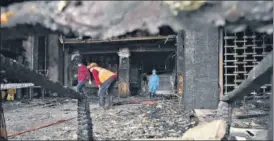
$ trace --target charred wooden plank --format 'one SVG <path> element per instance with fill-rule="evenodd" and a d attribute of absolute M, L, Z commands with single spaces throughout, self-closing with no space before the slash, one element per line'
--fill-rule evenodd
<path fill-rule="evenodd" d="M 270 99 L 270 114 L 269 119 L 268 122 L 269 120 L 268 126 L 269 124 L 268 131 L 268 140 L 273 140 L 273 90 L 274 78 L 273 77 L 274 77 L 272 73 L 272 92 Z M 272 71 L 274 71 L 274 69 L 272 66 Z M 274 60 L 272 63 L 273 66 L 274 62 Z"/>
<path fill-rule="evenodd" d="M 217 114 L 217 119 L 221 119 L 226 121 L 227 125 L 225 138 L 228 139 L 230 134 L 230 130 L 232 119 L 232 108 L 233 108 L 231 104 L 226 102 L 220 101 L 218 105 Z"/>
<path fill-rule="evenodd" d="M 2 69 L 10 73 L 12 73 L 18 78 L 19 78 L 24 81 L 31 82 L 34 84 L 42 87 L 52 91 L 58 93 L 59 96 L 68 97 L 79 99 L 81 98 L 81 95 L 79 94 L 75 91 L 71 89 L 63 87 L 60 83 L 49 80 L 45 77 L 43 75 L 39 74 L 32 70 L 13 60 L 2 55 L 0 55 L 1 69 Z"/>
<path fill-rule="evenodd" d="M 177 58 L 176 62 L 177 76 L 178 83 L 177 84 L 177 91 L 180 96 L 183 96 L 183 89 L 184 85 L 183 81 L 184 79 L 182 78 L 184 78 L 183 74 L 184 70 L 184 32 L 182 31 L 180 31 L 177 36 L 177 43 L 176 60 Z"/>
<path fill-rule="evenodd" d="M 77 140 L 85 140 L 94 141 L 93 134 L 93 127 L 91 115 L 90 110 L 90 108 L 87 96 L 85 95 L 82 99 L 78 99 L 77 116 L 78 123 Z"/>
<path fill-rule="evenodd" d="M 253 91 L 258 91 L 262 85 L 263 85 L 266 83 L 271 81 L 273 63 L 272 65 L 273 50 L 256 66 L 249 72 L 248 78 L 241 83 L 238 87 L 226 95 L 221 98 L 222 101 L 233 102 L 234 100 L 243 98 L 245 95 L 249 94 Z"/>
<path fill-rule="evenodd" d="M 270 112 L 269 121 L 268 125 L 269 123 L 268 132 L 268 140 L 273 140 L 273 133 L 274 135 L 273 130 L 273 99 L 274 95 L 273 97 L 274 91 L 273 92 L 274 77 L 273 73 L 274 71 L 274 66 L 273 68 L 274 63 L 274 59 L 273 55 L 274 57 L 274 53 L 272 50 L 272 91 L 271 89 L 272 93 L 270 97 Z"/>
<path fill-rule="evenodd" d="M 233 117 L 237 119 L 242 119 L 255 118 L 262 117 L 269 116 L 269 114 L 254 114 L 250 115 L 239 115 Z"/>

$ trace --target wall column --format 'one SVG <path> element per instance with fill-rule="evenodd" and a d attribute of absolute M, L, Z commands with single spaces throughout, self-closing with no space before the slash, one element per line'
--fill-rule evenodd
<path fill-rule="evenodd" d="M 67 48 L 66 50 L 65 48 L 64 53 L 64 75 L 63 73 L 64 77 L 64 85 L 68 87 L 71 87 L 71 84 L 69 80 L 69 66 L 71 59 L 71 57 Z"/>
<path fill-rule="evenodd" d="M 37 54 L 37 52 L 34 52 L 34 47 L 35 43 L 34 39 L 35 40 L 34 36 L 28 36 L 26 40 L 23 40 L 22 45 L 23 43 L 23 47 L 25 50 L 24 55 L 26 58 L 26 60 L 27 64 L 26 64 L 29 68 L 34 69 L 34 54 Z"/>
<path fill-rule="evenodd" d="M 28 66 L 27 67 L 33 70 L 35 70 L 37 68 L 38 52 L 37 39 L 33 34 L 32 36 L 28 36 L 27 39 L 22 41 L 22 45 L 25 50 L 24 55 L 26 58 L 26 62 L 28 63 L 24 64 Z M 29 98 L 31 99 L 32 97 L 33 89 L 30 87 L 25 94 L 29 94 Z"/>
<path fill-rule="evenodd" d="M 219 63 L 218 58 L 219 54 L 218 49 L 219 51 L 218 40 L 218 27 L 213 27 L 209 25 L 202 25 L 195 28 L 188 28 L 184 31 L 185 35 L 184 40 L 184 52 L 183 50 L 184 56 L 184 83 L 183 104 L 185 109 L 216 109 L 218 105 L 219 99 L 219 74 L 218 76 L 219 70 Z"/>
<path fill-rule="evenodd" d="M 119 57 L 119 61 L 118 78 L 118 96 L 121 97 L 126 97 L 130 95 L 130 85 L 129 81 L 130 67 L 130 52 L 128 48 L 121 48 L 118 53 Z"/>
<path fill-rule="evenodd" d="M 48 75 L 49 79 L 56 82 L 59 81 L 59 77 L 60 59 L 60 55 L 59 40 L 59 36 L 57 35 L 53 35 L 53 34 L 48 36 L 48 55 L 49 53 L 48 62 Z"/>

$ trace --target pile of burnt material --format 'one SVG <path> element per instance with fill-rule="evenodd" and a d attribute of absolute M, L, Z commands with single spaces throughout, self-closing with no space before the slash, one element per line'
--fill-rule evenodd
<path fill-rule="evenodd" d="M 196 122 L 191 120 L 188 113 L 183 112 L 179 107 L 179 105 L 177 102 L 164 100 L 165 101 L 143 101 L 137 104 L 124 105 L 120 105 L 111 110 L 100 113 L 98 115 L 94 115 L 93 119 L 94 123 L 94 131 L 95 136 L 99 139 L 133 139 L 156 138 L 177 137 L 181 137 L 185 131 L 194 126 Z M 102 121 L 109 121 L 107 122 L 100 122 Z M 99 138 L 103 136 L 105 138 Z"/>

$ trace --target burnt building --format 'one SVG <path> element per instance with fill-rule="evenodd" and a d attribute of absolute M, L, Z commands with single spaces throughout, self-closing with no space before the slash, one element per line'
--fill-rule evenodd
<path fill-rule="evenodd" d="M 176 87 L 182 83 L 182 78 L 178 74 L 177 66 L 182 67 L 187 67 L 187 63 L 180 64 L 180 60 L 177 55 L 179 53 L 178 46 L 178 40 L 175 39 L 177 34 L 171 30 L 164 35 L 153 36 L 139 35 L 126 36 L 108 40 L 84 39 L 61 37 L 65 56 L 64 81 L 65 85 L 71 86 L 77 75 L 77 56 L 80 55 L 90 62 L 96 62 L 101 66 L 118 73 L 119 79 L 118 88 L 119 83 L 127 82 L 129 91 L 133 94 L 137 94 L 142 93 L 142 74 L 149 74 L 154 67 L 160 76 L 161 80 L 161 88 L 158 92 L 162 94 L 178 94 L 180 90 Z M 195 45 L 196 47 L 215 46 L 213 50 L 206 55 L 216 56 L 208 61 L 217 64 L 214 74 L 210 74 L 212 78 L 215 75 L 215 81 L 220 84 L 215 88 L 220 90 L 219 95 L 215 94 L 217 100 L 220 96 L 225 95 L 236 88 L 248 77 L 248 73 L 273 49 L 273 36 L 270 34 L 257 32 L 250 28 L 240 32 L 228 33 L 225 27 L 223 28 L 207 29 L 204 36 L 196 40 L 198 41 L 204 41 L 199 44 L 187 44 L 190 46 Z M 269 97 L 271 87 L 270 83 L 261 86 L 260 92 L 252 92 L 247 98 L 252 95 L 257 97 L 258 95 Z M 184 37 L 185 41 L 183 43 L 186 47 L 186 43 L 190 42 L 191 38 L 186 37 Z M 200 52 L 193 52 L 197 55 L 203 55 L 202 52 L 207 50 L 202 48 Z M 126 57 L 119 55 L 122 51 Z M 205 87 L 205 83 L 201 83 L 202 87 Z M 212 35 L 208 35 L 209 32 L 213 33 Z M 184 61 L 191 60 L 191 57 Z M 182 60 L 185 56 L 180 56 Z M 210 70 L 201 70 L 204 71 L 211 71 Z M 91 88 L 95 88 L 94 84 Z M 191 50 L 189 50 L 191 55 Z"/>
<path fill-rule="evenodd" d="M 63 38 L 63 44 L 65 52 L 66 60 L 69 61 L 64 64 L 67 68 L 65 74 L 68 74 L 65 79 L 66 85 L 71 86 L 77 75 L 77 56 L 80 55 L 85 58 L 89 62 L 96 62 L 101 66 L 110 70 L 118 74 L 118 83 L 117 85 L 120 96 L 132 94 L 137 94 L 142 92 L 142 77 L 145 73 L 147 75 L 151 74 L 152 70 L 156 69 L 158 73 L 164 81 L 161 82 L 167 84 L 162 84 L 163 86 L 167 86 L 168 90 L 172 90 L 169 82 L 169 77 L 175 74 L 176 50 L 176 41 L 174 33 L 173 35 L 146 36 L 132 37 L 127 37 L 108 40 L 97 40 L 87 39 L 83 40 L 68 38 Z M 127 87 L 125 92 L 120 91 L 123 86 Z M 94 84 L 91 88 L 95 88 Z"/>
<path fill-rule="evenodd" d="M 210 1 L 196 2 L 192 1 L 176 2 L 171 2 L 167 5 L 159 1 L 133 1 L 89 2 L 91 1 L 71 2 L 58 1 L 46 2 L 41 1 L 37 2 L 26 2 L 19 4 L 12 4 L 1 9 L 1 33 L 6 34 L 1 38 L 10 39 L 18 38 L 27 34 L 33 33 L 48 34 L 54 32 L 61 33 L 67 35 L 72 34 L 79 36 L 100 37 L 104 39 L 126 34 L 127 32 L 139 29 L 146 29 L 152 35 L 159 32 L 159 28 L 164 25 L 168 25 L 172 29 L 177 32 L 175 54 L 175 78 L 176 91 L 180 94 L 183 99 L 183 107 L 187 109 L 206 108 L 216 108 L 219 102 L 220 111 L 228 115 L 231 113 L 231 103 L 244 97 L 244 95 L 268 95 L 269 86 L 273 73 L 273 65 L 271 61 L 273 54 L 272 48 L 273 40 L 271 40 L 273 31 L 273 5 L 271 1 Z M 64 88 L 61 84 L 50 81 L 26 68 L 21 66 L 17 63 L 10 63 L 12 61 L 5 57 L 1 56 L 1 64 L 7 64 L 3 69 L 12 71 L 11 67 L 14 66 L 23 70 L 25 75 L 18 73 L 18 77 L 23 80 L 27 80 L 56 92 L 61 95 L 66 95 L 81 100 L 79 95 L 69 89 Z M 116 61 L 117 68 L 116 69 L 120 78 L 119 83 L 127 83 L 126 89 L 129 90 L 131 84 L 129 74 L 135 71 L 130 71 L 130 65 L 134 59 L 134 50 L 130 53 L 131 47 L 127 45 L 125 51 L 117 45 L 112 49 L 116 49 L 111 60 Z M 58 46 L 64 53 L 64 61 L 71 61 L 70 56 L 75 54 L 69 51 L 71 49 L 82 52 L 87 52 L 83 48 L 88 48 L 74 44 L 66 44 Z M 64 75 L 59 75 L 60 82 L 64 81 L 64 84 L 70 86 L 74 74 L 68 75 L 70 66 L 69 62 L 62 68 L 56 68 L 53 70 L 62 70 Z M 101 60 L 93 57 L 87 53 L 85 56 L 91 60 Z M 272 121 L 270 118 L 271 128 L 270 139 L 273 139 L 272 128 Z M 121 57 L 117 53 L 121 51 L 123 54 L 132 54 Z M 105 50 L 93 48 L 98 53 Z M 85 46 L 93 47 L 86 42 Z M 35 10 L 42 7 L 43 10 Z M 60 44 L 55 42 L 53 46 Z M 106 59 L 104 56 L 101 62 Z M 122 6 L 118 10 L 117 6 Z M 110 66 L 115 66 L 113 62 Z M 35 75 L 36 79 L 31 78 Z M 103 62 L 102 65 L 107 67 Z M 106 8 L 98 8 L 102 6 Z M 68 78 L 65 76 L 72 76 Z"/>

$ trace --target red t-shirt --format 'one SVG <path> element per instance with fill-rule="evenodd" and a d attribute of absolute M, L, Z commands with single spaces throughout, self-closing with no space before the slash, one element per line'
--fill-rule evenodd
<path fill-rule="evenodd" d="M 78 67 L 78 81 L 82 81 L 91 80 L 90 78 L 90 74 L 87 68 L 88 67 L 84 65 L 80 65 L 82 66 Z"/>

